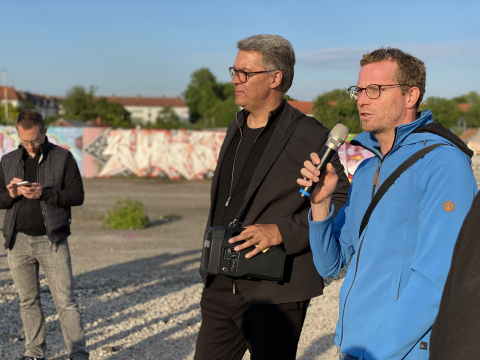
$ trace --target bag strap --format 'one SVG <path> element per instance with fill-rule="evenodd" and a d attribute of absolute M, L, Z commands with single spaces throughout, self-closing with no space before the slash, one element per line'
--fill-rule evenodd
<path fill-rule="evenodd" d="M 399 177 L 402 173 L 423 157 L 436 148 L 443 145 L 448 145 L 443 143 L 437 143 L 424 148 L 410 156 L 409 158 L 398 167 L 396 169 L 384 182 L 380 187 L 373 198 L 369 206 L 366 211 L 362 220 L 359 232 L 359 237 L 360 237 L 368 223 L 371 215 L 373 211 L 383 196 Z"/>
<path fill-rule="evenodd" d="M 299 122 L 307 116 L 305 114 L 301 114 L 294 120 L 287 129 L 284 137 L 281 142 L 276 151 L 272 156 L 264 169 L 258 181 L 249 194 L 244 199 L 241 207 L 235 218 L 228 226 L 237 226 L 238 221 L 246 208 L 248 203 L 259 187 L 270 170 L 276 160 L 282 151 L 288 141 L 292 135 Z"/>

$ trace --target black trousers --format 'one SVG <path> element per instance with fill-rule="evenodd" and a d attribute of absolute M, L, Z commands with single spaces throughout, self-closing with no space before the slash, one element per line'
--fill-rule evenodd
<path fill-rule="evenodd" d="M 241 360 L 248 347 L 252 360 L 288 360 L 296 358 L 297 346 L 310 300 L 281 304 L 251 304 L 236 290 L 236 294 L 233 293 L 233 279 L 218 275 L 210 286 L 204 289 L 201 300 L 202 322 L 198 336 L 194 360 Z"/>

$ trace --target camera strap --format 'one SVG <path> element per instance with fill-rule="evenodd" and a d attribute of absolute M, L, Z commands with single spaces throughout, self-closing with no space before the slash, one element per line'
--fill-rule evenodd
<path fill-rule="evenodd" d="M 274 153 L 264 169 L 257 184 L 253 187 L 251 192 L 243 199 L 242 205 L 234 220 L 229 224 L 230 227 L 234 227 L 239 226 L 238 221 L 242 215 L 250 200 L 260 186 L 263 181 L 273 165 L 285 146 L 289 139 L 292 135 L 296 127 L 301 120 L 307 116 L 305 114 L 301 114 L 291 123 L 287 130 L 285 135 L 277 149 L 275 153 Z"/>

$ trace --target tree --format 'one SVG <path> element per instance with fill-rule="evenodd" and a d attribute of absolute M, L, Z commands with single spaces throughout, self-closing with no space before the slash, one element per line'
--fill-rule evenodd
<path fill-rule="evenodd" d="M 93 111 L 95 114 L 95 119 L 98 115 L 103 122 L 113 127 L 119 127 L 128 128 L 133 126 L 130 120 L 130 113 L 124 109 L 124 107 L 120 103 L 110 102 L 106 97 L 101 97 L 94 102 L 94 107 Z"/>
<path fill-rule="evenodd" d="M 226 126 L 235 118 L 235 114 L 239 107 L 235 103 L 234 85 L 230 83 L 217 82 L 216 77 L 206 68 L 202 68 L 191 74 L 191 81 L 183 95 L 188 106 L 189 106 L 192 122 L 196 123 L 194 128 L 217 127 L 222 127 Z"/>
<path fill-rule="evenodd" d="M 360 124 L 359 115 L 356 102 L 351 99 L 346 91 L 342 89 L 335 89 L 335 90 L 319 95 L 314 102 L 313 111 L 315 118 L 326 127 L 331 130 L 337 123 L 341 123 L 349 128 L 349 133 L 359 133 L 363 131 Z"/>
<path fill-rule="evenodd" d="M 459 121 L 462 117 L 463 113 L 461 109 L 456 101 L 438 97 L 429 97 L 423 105 L 422 103 L 422 110 L 431 110 L 433 115 L 433 120 L 439 122 L 449 129 L 457 126 Z"/>
<path fill-rule="evenodd" d="M 467 94 L 462 95 L 458 97 L 451 99 L 454 101 L 458 103 L 480 103 L 480 96 L 476 91 L 472 91 Z"/>
<path fill-rule="evenodd" d="M 0 105 L 0 125 L 16 125 L 16 120 L 18 116 L 19 112 L 17 108 L 13 107 L 12 104 L 8 103 L 7 105 L 8 113 L 8 119 L 5 119 L 5 104 L 3 103 L 1 104 Z"/>
<path fill-rule="evenodd" d="M 66 97 L 60 101 L 60 103 L 64 109 L 66 118 L 86 121 L 87 120 L 95 119 L 97 115 L 96 113 L 95 106 L 94 94 L 97 88 L 92 85 L 88 91 L 82 86 L 75 86 L 67 92 Z"/>
<path fill-rule="evenodd" d="M 18 111 L 19 113 L 26 110 L 35 110 L 35 105 L 32 103 L 28 101 L 22 101 L 20 106 L 18 106 Z"/>
<path fill-rule="evenodd" d="M 291 97 L 287 94 L 285 94 L 284 97 L 285 100 L 288 101 L 299 101 Z"/>
<path fill-rule="evenodd" d="M 88 91 L 82 86 L 75 86 L 68 91 L 65 99 L 61 100 L 61 104 L 65 111 L 65 117 L 70 119 L 85 120 L 92 120 L 100 117 L 103 122 L 113 127 L 131 127 L 130 114 L 129 112 L 125 110 L 121 104 L 108 101 L 104 96 L 97 99 L 93 98 L 97 87 L 91 86 Z"/>
<path fill-rule="evenodd" d="M 158 115 L 154 124 L 148 123 L 144 128 L 163 129 L 179 129 L 187 127 L 181 122 L 179 117 L 177 116 L 172 108 L 166 105 L 163 109 L 158 112 Z"/>
<path fill-rule="evenodd" d="M 480 101 L 475 103 L 474 103 L 465 113 L 464 117 L 466 121 L 468 127 L 480 127 Z"/>

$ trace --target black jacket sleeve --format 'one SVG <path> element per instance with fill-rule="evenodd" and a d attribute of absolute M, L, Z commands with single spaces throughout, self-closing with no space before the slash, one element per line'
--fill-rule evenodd
<path fill-rule="evenodd" d="M 480 212 L 480 193 L 477 193 L 471 208 L 467 215 L 459 233 L 453 254 L 451 265 L 442 296 L 438 315 L 433 327 L 431 338 L 430 360 L 457 359 L 467 359 L 478 352 L 478 335 L 480 331 L 480 246 L 479 238 L 480 228 L 479 216 Z"/>
<path fill-rule="evenodd" d="M 308 214 L 310 207 L 310 202 L 305 199 L 305 206 L 301 211 L 274 221 L 281 233 L 287 255 L 301 253 L 310 247 L 309 234 Z M 328 136 L 329 131 L 313 119 L 307 120 L 297 127 L 298 133 L 291 137 L 297 149 L 297 166 L 291 168 L 295 173 L 295 178 L 301 177 L 300 170 L 303 166 L 304 161 L 310 159 L 310 153 L 313 151 L 320 153 L 324 146 Z M 333 158 L 331 162 L 335 169 L 338 176 L 338 183 L 332 199 L 335 206 L 335 216 L 348 200 L 348 192 L 350 187 L 350 183 L 343 167 L 337 154 Z M 299 186 L 292 180 L 292 188 L 287 196 L 292 196 L 301 199 L 298 194 Z"/>
<path fill-rule="evenodd" d="M 5 178 L 1 162 L 0 163 L 0 209 L 9 209 L 14 205 L 15 201 L 15 199 L 11 197 L 9 192 L 7 188 L 6 187 Z"/>
<path fill-rule="evenodd" d="M 70 152 L 66 164 L 64 184 L 64 189 L 60 190 L 49 188 L 44 188 L 40 200 L 43 200 L 55 206 L 62 207 L 81 206 L 84 201 L 84 194 L 83 183 L 79 169 L 76 160 Z"/>

